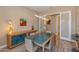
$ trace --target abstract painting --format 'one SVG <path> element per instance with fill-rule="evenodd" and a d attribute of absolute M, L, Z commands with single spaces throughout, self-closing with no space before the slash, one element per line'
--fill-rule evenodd
<path fill-rule="evenodd" d="M 20 26 L 27 26 L 27 19 L 25 18 L 21 18 L 20 21 Z"/>

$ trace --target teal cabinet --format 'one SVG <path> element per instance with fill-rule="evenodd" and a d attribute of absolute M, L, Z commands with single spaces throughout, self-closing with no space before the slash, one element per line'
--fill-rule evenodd
<path fill-rule="evenodd" d="M 12 48 L 17 46 L 25 42 L 25 38 L 26 34 L 20 34 L 22 35 L 11 36 L 13 35 L 10 36 L 9 34 L 8 39 L 8 43 L 7 41 L 8 45 L 8 48 Z"/>

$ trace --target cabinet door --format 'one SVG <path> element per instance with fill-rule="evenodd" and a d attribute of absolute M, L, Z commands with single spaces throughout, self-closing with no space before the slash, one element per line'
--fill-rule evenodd
<path fill-rule="evenodd" d="M 12 39 L 12 45 L 15 45 L 25 41 L 25 34 L 23 34 L 21 35 L 13 36 Z"/>
<path fill-rule="evenodd" d="M 14 45 L 18 44 L 19 40 L 19 36 L 13 36 L 12 39 L 12 45 Z"/>
<path fill-rule="evenodd" d="M 70 40 L 71 38 L 71 12 L 69 11 L 67 12 L 61 12 L 60 15 L 60 37 L 61 39 Z"/>

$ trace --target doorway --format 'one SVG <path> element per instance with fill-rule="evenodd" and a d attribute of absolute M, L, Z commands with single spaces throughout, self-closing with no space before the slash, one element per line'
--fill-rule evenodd
<path fill-rule="evenodd" d="M 65 12 L 61 12 L 60 15 L 60 38 L 68 41 L 71 41 L 71 11 L 67 11 Z"/>
<path fill-rule="evenodd" d="M 49 19 L 50 18 L 51 19 L 51 23 L 48 27 L 48 30 L 49 28 L 52 33 L 56 33 L 57 32 L 61 40 L 62 39 L 69 41 L 71 40 L 71 11 L 63 11 L 65 12 L 61 12 L 56 14 L 50 15 Z M 50 25 L 50 29 L 49 27 Z"/>

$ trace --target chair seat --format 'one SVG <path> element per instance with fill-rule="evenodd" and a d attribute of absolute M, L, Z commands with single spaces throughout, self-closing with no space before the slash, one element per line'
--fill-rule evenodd
<path fill-rule="evenodd" d="M 32 50 L 27 48 L 25 49 L 29 52 L 35 52 L 38 48 L 38 46 L 35 46 Z"/>
<path fill-rule="evenodd" d="M 25 49 L 30 52 L 34 52 L 35 51 L 38 49 L 38 46 L 34 44 L 33 44 L 32 40 L 28 39 L 25 38 Z"/>

